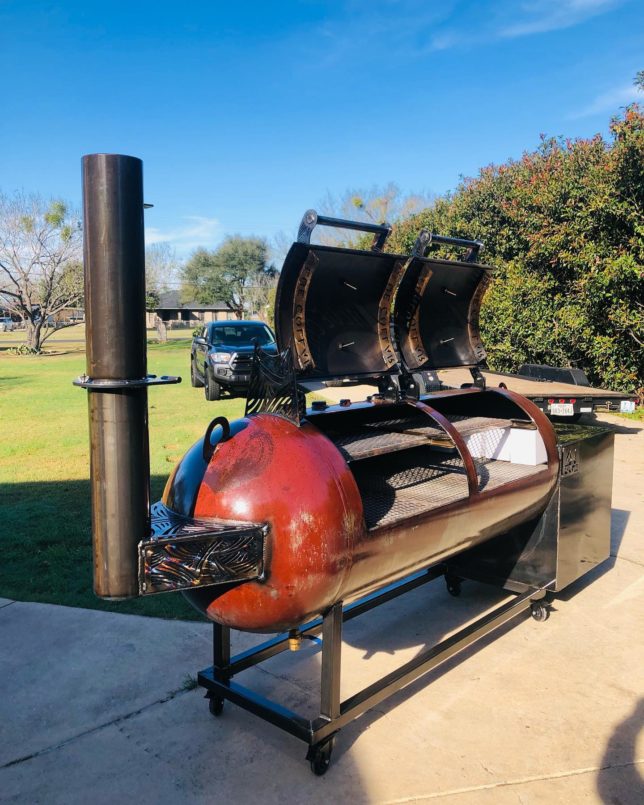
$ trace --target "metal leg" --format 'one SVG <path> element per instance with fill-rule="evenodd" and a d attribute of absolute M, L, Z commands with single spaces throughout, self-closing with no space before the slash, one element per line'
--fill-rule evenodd
<path fill-rule="evenodd" d="M 343 619 L 342 602 L 338 602 L 324 615 L 322 629 L 321 697 L 320 714 L 320 721 L 334 722 L 340 715 L 341 709 L 340 691 L 341 675 L 342 628 Z M 310 763 L 312 771 L 319 776 L 323 775 L 329 769 L 334 742 L 334 733 L 321 741 L 310 745 L 306 758 Z"/>
<path fill-rule="evenodd" d="M 323 633 L 321 672 L 320 715 L 312 721 L 242 686 L 232 679 L 237 673 L 254 666 L 287 649 L 289 636 L 285 634 L 232 658 L 230 652 L 230 630 L 216 623 L 213 627 L 213 666 L 199 673 L 198 683 L 207 689 L 211 713 L 221 715 L 225 698 L 309 744 L 307 758 L 315 775 L 323 775 L 329 769 L 335 737 L 340 729 L 408 684 L 441 664 L 528 609 L 536 620 L 544 620 L 548 615 L 551 584 L 537 588 L 516 584 L 518 594 L 437 644 L 430 646 L 406 663 L 342 702 L 340 698 L 342 635 L 343 620 L 349 620 L 399 595 L 445 574 L 446 566 L 441 565 L 418 573 L 406 580 L 348 606 L 343 614 L 341 602 L 336 603 L 325 615 L 300 628 L 300 635 L 310 636 Z M 466 576 L 458 574 L 457 581 Z"/>
<path fill-rule="evenodd" d="M 321 672 L 321 702 L 320 713 L 322 717 L 332 721 L 340 715 L 340 691 L 342 636 L 342 602 L 337 602 L 324 616 L 322 634 L 323 638 Z"/>
<path fill-rule="evenodd" d="M 213 627 L 213 673 L 214 679 L 225 684 L 229 682 L 230 678 L 230 628 L 214 622 Z M 224 698 L 215 695 L 213 691 L 208 691 L 206 695 L 209 700 L 209 708 L 212 715 L 217 716 L 222 714 L 224 703 Z"/>
<path fill-rule="evenodd" d="M 230 628 L 217 623 L 213 623 L 213 664 L 216 678 L 221 681 L 225 681 L 229 678 L 230 654 Z"/>

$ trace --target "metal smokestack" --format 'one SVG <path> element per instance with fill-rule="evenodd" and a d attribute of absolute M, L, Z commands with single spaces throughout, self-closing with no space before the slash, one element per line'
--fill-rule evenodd
<path fill-rule="evenodd" d="M 87 376 L 76 382 L 89 390 L 92 521 L 94 560 L 94 591 L 100 597 L 114 599 L 138 596 L 137 543 L 149 534 L 149 485 L 150 481 L 147 410 L 145 299 L 145 266 L 142 162 L 138 158 L 113 154 L 92 154 L 82 158 L 83 186 L 85 298 L 86 324 Z"/>

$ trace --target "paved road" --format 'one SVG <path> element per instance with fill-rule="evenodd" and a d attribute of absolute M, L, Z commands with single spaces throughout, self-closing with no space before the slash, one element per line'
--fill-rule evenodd
<path fill-rule="evenodd" d="M 617 426 L 612 529 L 613 557 L 589 578 L 562 594 L 547 624 L 523 619 L 474 650 L 418 681 L 341 732 L 331 768 L 324 778 L 313 778 L 304 759 L 304 745 L 229 704 L 219 720 L 210 716 L 201 691 L 186 689 L 185 680 L 210 663 L 210 627 L 206 624 L 173 622 L 85 610 L 0 600 L 0 735 L 0 801 L 19 803 L 208 803 L 394 803 L 431 802 L 485 805 L 512 803 L 605 803 L 629 805 L 644 801 L 644 429 L 612 417 Z M 450 598 L 439 581 L 348 624 L 344 654 L 344 697 L 415 655 L 422 648 L 500 599 L 496 591 L 470 582 L 459 599 Z M 246 673 L 241 681 L 300 710 L 313 712 L 320 651 L 313 643 L 297 654 L 284 655 Z M 256 638 L 239 634 L 236 647 L 248 646 Z"/>

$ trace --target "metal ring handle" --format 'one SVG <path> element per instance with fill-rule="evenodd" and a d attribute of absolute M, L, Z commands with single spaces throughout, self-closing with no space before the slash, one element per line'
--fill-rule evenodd
<path fill-rule="evenodd" d="M 213 419 L 208 426 L 205 433 L 202 448 L 202 454 L 205 462 L 208 464 L 213 454 L 216 447 L 210 441 L 212 433 L 215 427 L 220 426 L 223 430 L 221 441 L 227 441 L 230 437 L 230 423 L 226 417 L 221 416 Z"/>

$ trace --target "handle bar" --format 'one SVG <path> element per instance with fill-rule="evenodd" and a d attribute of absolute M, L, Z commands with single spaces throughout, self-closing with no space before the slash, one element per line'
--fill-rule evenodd
<path fill-rule="evenodd" d="M 371 247 L 372 251 L 381 251 L 391 230 L 391 226 L 386 223 L 382 225 L 336 218 L 320 215 L 314 209 L 309 209 L 304 214 L 298 231 L 297 242 L 309 244 L 313 230 L 317 225 L 373 233 L 375 237 Z"/>
<path fill-rule="evenodd" d="M 466 248 L 469 250 L 465 258 L 465 262 L 477 262 L 479 251 L 485 246 L 481 241 L 454 237 L 439 235 L 424 229 L 419 233 L 412 252 L 414 256 L 424 257 L 429 247 L 432 243 L 436 243 Z"/>

